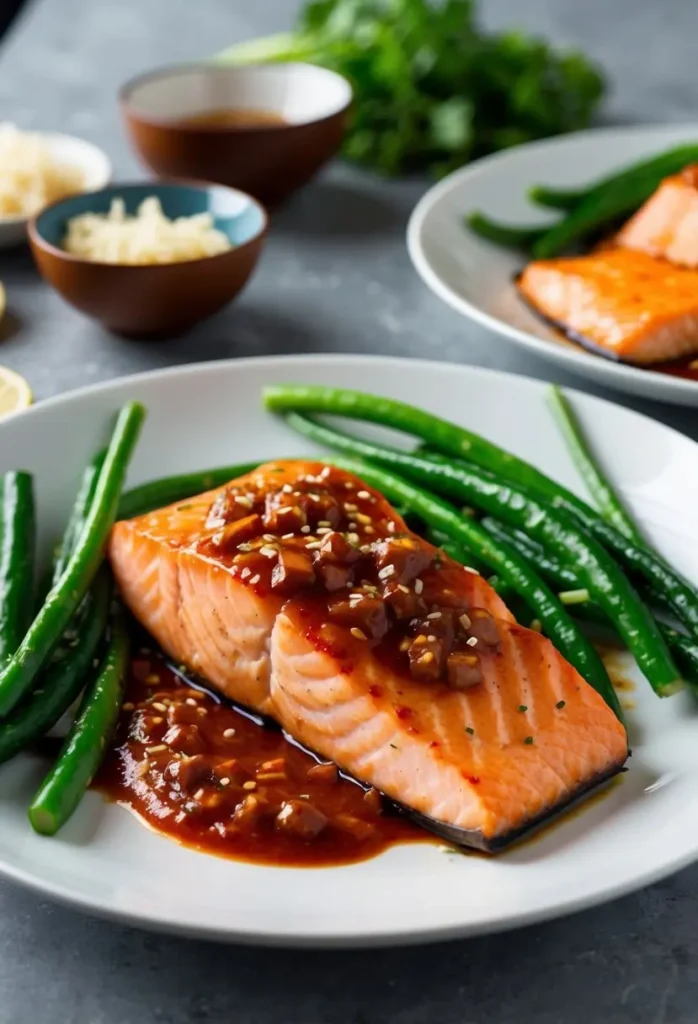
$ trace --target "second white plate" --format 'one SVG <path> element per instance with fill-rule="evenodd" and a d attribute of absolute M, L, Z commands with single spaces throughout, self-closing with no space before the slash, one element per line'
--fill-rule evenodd
<path fill-rule="evenodd" d="M 524 225 L 556 220 L 556 215 L 531 205 L 526 198 L 527 189 L 534 183 L 576 188 L 684 142 L 698 143 L 698 124 L 673 126 L 597 129 L 526 145 L 483 159 L 447 177 L 427 193 L 417 205 L 409 222 L 407 238 L 410 256 L 421 277 L 436 294 L 464 316 L 486 326 L 506 340 L 522 346 L 581 375 L 626 392 L 681 405 L 698 406 L 698 382 L 612 361 L 584 350 L 548 328 L 524 306 L 517 295 L 512 281 L 525 262 L 524 257 L 493 245 L 474 235 L 464 224 L 464 215 L 477 209 L 502 222 Z"/>

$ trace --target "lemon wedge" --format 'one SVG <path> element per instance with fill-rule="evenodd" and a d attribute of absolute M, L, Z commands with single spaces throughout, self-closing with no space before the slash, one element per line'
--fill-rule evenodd
<path fill-rule="evenodd" d="M 32 403 L 33 398 L 31 390 L 26 380 L 18 374 L 8 368 L 0 366 L 0 419 L 28 408 Z"/>

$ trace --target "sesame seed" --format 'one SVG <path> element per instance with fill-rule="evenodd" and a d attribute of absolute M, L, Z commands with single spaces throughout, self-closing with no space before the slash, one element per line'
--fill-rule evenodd
<path fill-rule="evenodd" d="M 265 533 L 262 538 L 265 542 L 272 543 L 276 540 L 276 538 L 273 534 Z"/>
<path fill-rule="evenodd" d="M 250 580 L 250 584 L 255 585 L 259 583 L 261 578 L 259 574 L 254 575 Z"/>
<path fill-rule="evenodd" d="M 188 697 L 190 698 L 186 698 L 185 703 L 190 706 L 197 706 L 197 702 L 194 698 Z"/>
<path fill-rule="evenodd" d="M 289 483 L 285 483 L 282 487 L 281 489 L 283 493 L 289 494 L 293 493 L 293 488 Z"/>
<path fill-rule="evenodd" d="M 313 541 L 306 544 L 306 550 L 319 550 L 322 546 L 322 541 Z"/>
<path fill-rule="evenodd" d="M 278 553 L 276 549 L 269 546 L 262 546 L 259 550 L 260 554 L 267 558 L 272 558 L 277 557 Z"/>
<path fill-rule="evenodd" d="M 375 533 L 375 531 L 373 527 L 369 525 L 365 526 L 364 531 L 367 534 L 371 534 Z"/>
<path fill-rule="evenodd" d="M 366 634 L 358 627 L 352 627 L 350 630 L 351 635 L 357 639 L 366 640 L 367 638 Z"/>
<path fill-rule="evenodd" d="M 333 532 L 331 527 L 327 526 L 319 526 L 316 531 L 317 535 L 320 536 L 328 534 Z"/>
<path fill-rule="evenodd" d="M 292 533 L 287 533 L 282 535 L 281 539 L 284 540 L 293 539 L 295 535 L 291 532 Z"/>
<path fill-rule="evenodd" d="M 466 644 L 471 647 L 477 646 L 478 642 L 478 641 L 477 637 L 472 636 L 467 639 Z"/>
<path fill-rule="evenodd" d="M 134 704 L 131 702 L 127 702 L 122 705 L 122 710 L 128 712 L 133 711 L 134 709 Z"/>
<path fill-rule="evenodd" d="M 466 571 L 472 574 L 477 575 L 479 576 L 480 574 L 477 570 L 469 566 L 465 565 L 463 567 L 465 571 Z"/>
<path fill-rule="evenodd" d="M 233 728 L 228 728 L 224 730 L 223 734 L 224 738 L 231 738 L 236 735 L 236 730 Z"/>
<path fill-rule="evenodd" d="M 310 533 L 311 529 L 309 525 L 305 525 L 300 528 L 300 532 L 304 534 L 306 534 Z"/>
<path fill-rule="evenodd" d="M 263 773 L 257 775 L 257 781 L 269 781 L 282 780 L 288 778 L 284 772 L 271 772 L 269 773 Z"/>
<path fill-rule="evenodd" d="M 369 492 L 365 490 L 362 490 L 357 492 L 357 496 L 358 498 L 366 500 L 371 498 L 371 496 Z"/>
<path fill-rule="evenodd" d="M 410 592 L 408 587 L 402 584 L 398 584 L 397 587 L 400 591 L 404 593 L 409 594 Z"/>
<path fill-rule="evenodd" d="M 437 639 L 435 635 L 431 634 L 427 635 L 427 641 L 432 643 L 436 642 Z"/>
<path fill-rule="evenodd" d="M 394 533 L 396 529 L 396 525 L 395 522 L 391 521 L 387 523 L 387 532 L 390 533 Z"/>
<path fill-rule="evenodd" d="M 464 613 L 459 617 L 459 621 L 462 627 L 467 630 L 472 625 L 471 620 L 469 616 L 465 613 Z"/>
<path fill-rule="evenodd" d="M 245 543 L 240 543 L 237 547 L 238 552 L 245 552 L 243 553 L 251 552 L 253 549 L 251 543 L 243 542 Z"/>
<path fill-rule="evenodd" d="M 156 716 L 151 719 L 151 724 L 156 725 L 162 724 L 164 720 L 161 716 Z"/>
<path fill-rule="evenodd" d="M 358 525 L 355 521 L 350 521 L 348 524 L 348 529 L 351 531 L 355 531 L 358 529 Z"/>
<path fill-rule="evenodd" d="M 159 702 L 152 702 L 152 707 L 157 710 L 161 712 L 165 712 L 166 711 L 166 707 L 163 703 Z"/>
<path fill-rule="evenodd" d="M 432 651 L 427 651 L 421 655 L 419 659 L 418 659 L 420 663 L 429 663 L 434 660 L 434 655 Z"/>
<path fill-rule="evenodd" d="M 230 784 L 230 780 L 228 777 L 224 777 L 219 780 L 221 786 L 227 786 Z"/>
<path fill-rule="evenodd" d="M 358 511 L 358 507 L 354 504 L 350 503 L 345 503 L 343 507 L 346 513 L 353 513 Z"/>
<path fill-rule="evenodd" d="M 371 524 L 371 518 L 367 515 L 363 513 L 357 513 L 355 517 L 358 522 L 362 524 Z"/>
<path fill-rule="evenodd" d="M 435 611 L 429 614 L 425 617 L 429 620 L 433 620 L 441 618 L 441 612 L 439 611 Z"/>
<path fill-rule="evenodd" d="M 241 574 L 240 574 L 242 579 L 244 579 L 250 576 L 251 574 L 251 570 L 247 567 L 246 567 L 242 569 Z"/>
<path fill-rule="evenodd" d="M 395 573 L 395 568 L 393 564 L 383 567 L 378 573 L 378 579 L 384 580 Z"/>
<path fill-rule="evenodd" d="M 253 502 L 249 497 L 243 496 L 236 496 L 234 499 L 235 503 L 247 508 L 252 508 Z"/>
<path fill-rule="evenodd" d="M 323 527 L 327 526 L 331 526 L 331 522 L 328 520 L 318 520 L 318 525 Z"/>
<path fill-rule="evenodd" d="M 150 755 L 156 753 L 164 751 L 168 749 L 166 744 L 158 744 L 150 747 L 146 747 L 146 753 Z"/>
<path fill-rule="evenodd" d="M 205 794 L 205 792 L 203 788 L 199 788 L 194 795 L 194 799 L 198 801 L 202 799 Z"/>
<path fill-rule="evenodd" d="M 360 541 L 358 534 L 354 532 L 348 532 L 345 536 L 348 543 L 354 545 L 358 545 Z"/>
<path fill-rule="evenodd" d="M 414 588 L 415 594 L 420 595 L 423 591 L 424 585 L 422 579 L 416 579 L 414 583 Z"/>
<path fill-rule="evenodd" d="M 249 791 L 255 789 L 257 784 L 255 781 L 250 780 L 243 783 L 242 788 Z"/>
<path fill-rule="evenodd" d="M 405 651 L 409 650 L 411 645 L 411 641 L 408 637 L 404 637 L 400 644 L 400 650 L 404 652 Z"/>

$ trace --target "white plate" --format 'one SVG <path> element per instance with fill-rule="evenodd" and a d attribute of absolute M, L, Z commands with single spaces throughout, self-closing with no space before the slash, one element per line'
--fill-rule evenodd
<path fill-rule="evenodd" d="M 531 205 L 526 198 L 527 188 L 536 183 L 576 188 L 683 142 L 698 143 L 698 124 L 678 126 L 596 129 L 518 147 L 479 161 L 448 176 L 425 195 L 412 213 L 407 234 L 408 249 L 415 267 L 427 285 L 450 306 L 504 338 L 602 384 L 638 395 L 688 406 L 698 406 L 698 383 L 612 361 L 582 349 L 546 327 L 518 298 L 513 283 L 514 275 L 523 268 L 525 258 L 478 238 L 463 225 L 464 215 L 477 209 L 505 223 L 532 224 L 556 220 L 556 213 Z"/>
<path fill-rule="evenodd" d="M 0 770 L 0 873 L 85 910 L 153 928 L 227 940 L 305 945 L 360 945 L 413 942 L 503 929 L 558 915 L 615 897 L 672 872 L 698 857 L 698 723 L 694 705 L 686 693 L 662 702 L 639 684 L 630 718 L 633 753 L 629 771 L 607 796 L 524 846 L 496 859 L 443 853 L 434 845 L 404 845 L 358 865 L 319 869 L 283 869 L 242 863 L 193 852 L 149 831 L 127 811 L 90 793 L 66 828 L 52 840 L 31 833 L 25 809 L 42 769 L 31 756 L 21 756 Z M 546 407 L 541 382 L 471 368 L 378 358 L 312 356 L 214 363 L 127 378 L 48 401 L 0 424 L 0 471 L 19 465 L 36 473 L 42 551 L 59 532 L 86 460 L 101 443 L 111 415 L 126 399 L 141 399 L 150 415 L 133 464 L 130 482 L 244 459 L 276 457 L 312 450 L 260 407 L 263 384 L 296 380 L 361 388 L 415 402 L 481 431 L 575 488 L 578 483 Z M 574 404 L 595 444 L 604 449 L 606 467 L 661 550 L 698 581 L 698 446 L 673 430 L 615 406 L 575 392 Z"/>
<path fill-rule="evenodd" d="M 85 177 L 80 192 L 93 192 L 105 187 L 111 178 L 111 164 L 105 153 L 95 145 L 77 137 L 58 133 L 50 133 L 38 132 L 39 136 L 49 148 L 56 161 L 80 169 Z M 22 215 L 13 217 L 0 217 L 0 248 L 15 246 L 25 241 L 28 217 Z"/>

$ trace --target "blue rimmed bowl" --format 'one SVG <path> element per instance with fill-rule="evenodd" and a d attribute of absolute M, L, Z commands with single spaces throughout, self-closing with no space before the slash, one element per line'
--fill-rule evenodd
<path fill-rule="evenodd" d="M 183 182 L 119 183 L 97 192 L 66 198 L 44 209 L 29 222 L 29 238 L 34 258 L 43 277 L 74 307 L 116 333 L 135 337 L 164 337 L 178 335 L 220 310 L 242 290 L 255 268 L 267 232 L 267 216 L 263 207 L 248 194 L 223 186 Z M 69 220 L 83 213 L 107 213 L 113 199 L 122 198 L 128 214 L 135 214 L 142 200 L 156 195 L 168 219 L 210 212 L 215 226 L 229 238 L 233 246 L 229 251 L 205 258 L 173 263 L 139 266 L 95 262 L 71 255 L 61 247 Z"/>

